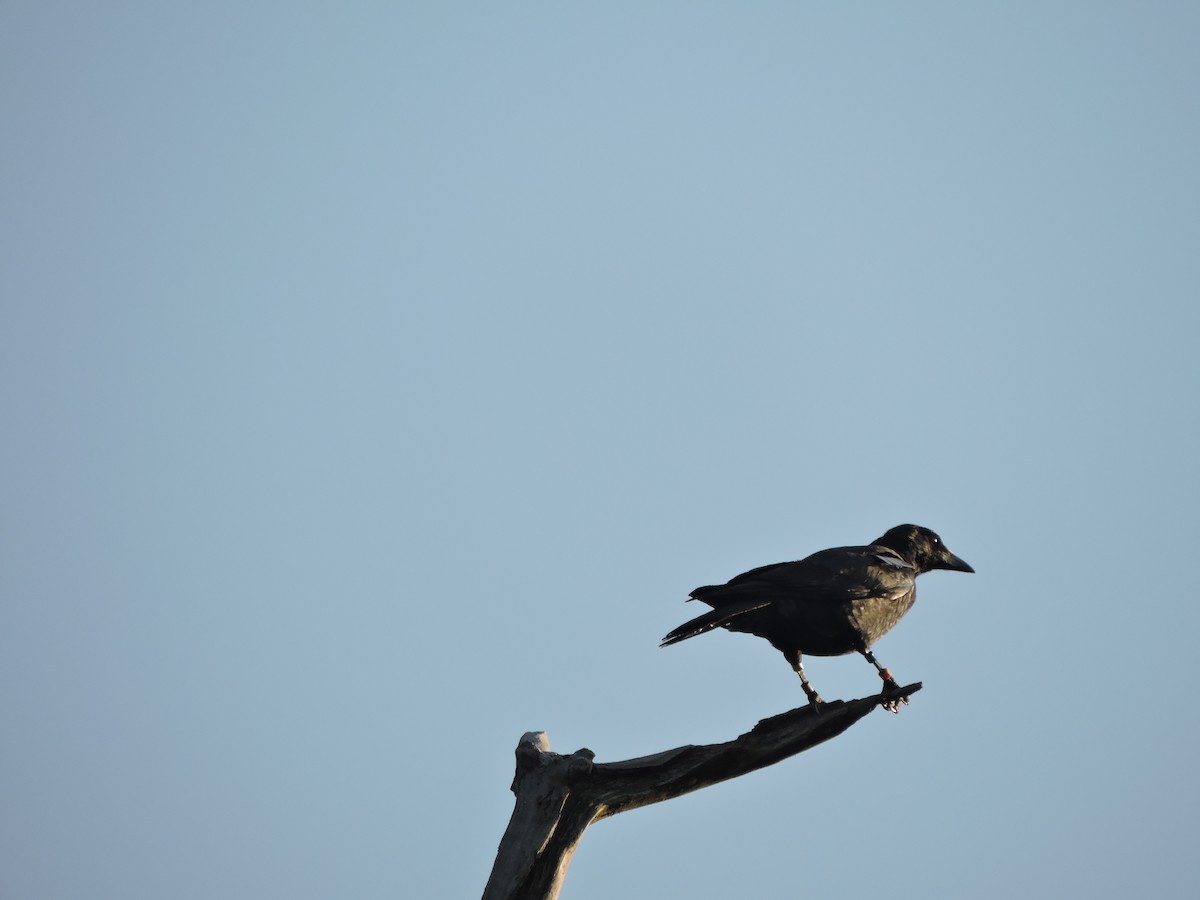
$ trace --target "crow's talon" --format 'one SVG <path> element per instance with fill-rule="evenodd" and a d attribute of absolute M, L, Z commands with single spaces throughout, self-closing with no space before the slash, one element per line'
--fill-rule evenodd
<path fill-rule="evenodd" d="M 887 699 L 881 701 L 881 705 L 890 712 L 898 713 L 901 704 L 908 705 L 909 701 L 908 696 L 903 697 Z M 883 693 L 899 690 L 900 686 L 890 677 L 884 680 Z"/>

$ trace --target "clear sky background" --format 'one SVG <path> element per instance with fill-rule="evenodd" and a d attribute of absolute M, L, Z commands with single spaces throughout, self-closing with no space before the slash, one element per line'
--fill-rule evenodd
<path fill-rule="evenodd" d="M 836 740 L 761 773 L 600 823 L 588 831 L 567 877 L 564 898 L 1184 896 L 1197 891 L 1197 557 L 1200 220 L 1200 6 L 1194 3 L 204 3 L 6 3 L 0 9 L 0 405 L 0 896 L 5 900 L 475 897 L 482 891 L 512 807 L 513 750 L 523 731 L 546 730 L 556 750 L 593 749 L 602 762 L 727 738 L 804 701 L 797 678 L 763 640 L 720 632 L 659 651 L 660 636 L 698 611 L 682 602 L 692 587 L 830 546 L 867 542 L 901 521 L 931 526 L 979 572 L 925 575 L 916 609 L 876 650 L 901 681 L 926 685 L 898 717 L 879 711 Z M 861 658 L 812 659 L 808 672 L 827 700 L 870 695 L 879 680 Z"/>

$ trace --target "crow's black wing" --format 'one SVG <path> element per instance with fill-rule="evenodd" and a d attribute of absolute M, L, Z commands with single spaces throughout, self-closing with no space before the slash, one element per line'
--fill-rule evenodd
<path fill-rule="evenodd" d="M 725 584 L 705 586 L 692 591 L 691 597 L 717 608 L 759 601 L 766 605 L 783 600 L 808 603 L 841 603 L 870 598 L 901 595 L 911 588 L 916 572 L 912 566 L 885 548 L 868 546 L 835 548 L 821 551 L 799 561 L 762 566 L 738 575 Z"/>

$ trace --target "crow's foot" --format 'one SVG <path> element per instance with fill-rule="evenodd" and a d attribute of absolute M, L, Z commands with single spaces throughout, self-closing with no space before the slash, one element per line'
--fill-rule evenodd
<path fill-rule="evenodd" d="M 894 714 L 899 712 L 900 704 L 908 705 L 909 701 L 907 697 L 881 700 L 881 706 Z M 885 673 L 883 687 L 883 693 L 900 689 L 900 685 L 891 677 L 891 673 L 887 670 L 882 670 L 881 675 Z"/>

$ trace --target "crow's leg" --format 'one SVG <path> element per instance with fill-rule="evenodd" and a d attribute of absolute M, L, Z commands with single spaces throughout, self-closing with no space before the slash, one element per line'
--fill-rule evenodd
<path fill-rule="evenodd" d="M 801 681 L 802 687 L 813 710 L 819 712 L 819 705 L 824 702 L 810 683 L 805 673 L 800 651 L 784 651 L 786 657 Z"/>
<path fill-rule="evenodd" d="M 899 685 L 894 679 L 890 670 L 882 666 L 877 660 L 870 648 L 858 650 L 870 664 L 875 666 L 883 682 L 884 690 L 898 689 Z M 894 713 L 898 712 L 900 701 L 907 705 L 909 701 L 906 697 L 899 700 L 886 701 L 882 704 L 885 708 Z"/>

